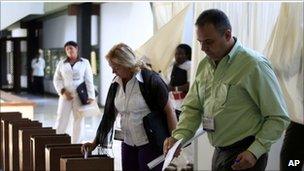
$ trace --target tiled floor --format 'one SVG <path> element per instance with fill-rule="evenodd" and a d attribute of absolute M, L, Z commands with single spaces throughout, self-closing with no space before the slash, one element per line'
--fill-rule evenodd
<path fill-rule="evenodd" d="M 43 123 L 43 127 L 54 127 L 56 119 L 56 114 L 58 102 L 58 97 L 54 96 L 42 96 L 34 95 L 26 93 L 22 93 L 17 95 L 28 99 L 31 100 L 36 103 L 36 105 L 34 109 L 34 120 L 37 120 Z M 96 117 L 88 117 L 84 118 L 84 128 L 81 134 L 81 136 L 80 140 L 82 143 L 92 141 L 95 137 L 96 131 L 99 125 L 102 116 L 98 116 Z M 118 141 L 114 141 L 112 155 L 114 156 L 115 170 L 121 170 L 121 165 L 120 144 L 122 144 Z M 68 129 L 68 133 L 70 134 L 72 129 Z M 93 154 L 97 154 L 97 150 L 96 149 L 93 153 Z M 67 127 L 71 128 L 71 124 Z M 100 110 L 103 112 L 103 109 Z"/>

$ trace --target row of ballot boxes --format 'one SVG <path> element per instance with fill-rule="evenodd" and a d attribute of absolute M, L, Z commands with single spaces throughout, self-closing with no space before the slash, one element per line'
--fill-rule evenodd
<path fill-rule="evenodd" d="M 50 127 L 42 127 L 42 123 L 38 121 L 32 121 L 26 118 L 22 118 L 20 113 L 16 112 L 7 112 L 5 113 L 0 113 L 1 126 L 0 129 L 0 140 L 1 144 L 0 151 L 0 170 L 7 171 L 19 171 L 17 170 L 26 171 L 55 171 L 59 170 L 63 171 L 92 170 L 114 170 L 114 159 L 104 155 L 92 155 L 85 159 L 81 152 L 81 144 L 71 144 L 71 137 L 66 134 L 56 134 L 56 131 Z"/>

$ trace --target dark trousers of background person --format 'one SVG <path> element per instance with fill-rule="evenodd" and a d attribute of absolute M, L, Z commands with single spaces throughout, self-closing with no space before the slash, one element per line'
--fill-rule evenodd
<path fill-rule="evenodd" d="M 232 171 L 232 170 L 231 166 L 234 164 L 235 160 L 239 154 L 246 150 L 252 143 L 255 139 L 255 137 L 253 136 L 249 136 L 231 145 L 224 147 L 216 147 L 213 155 L 212 164 L 212 171 Z M 258 159 L 255 165 L 251 168 L 244 170 L 247 171 L 264 171 L 266 167 L 267 163 L 268 155 L 269 154 L 265 153 Z"/>
<path fill-rule="evenodd" d="M 44 85 L 43 80 L 44 82 L 44 77 L 42 76 L 33 76 L 33 91 L 32 89 L 33 94 L 38 94 L 43 95 L 44 93 Z"/>
<path fill-rule="evenodd" d="M 163 154 L 158 150 L 155 150 L 155 147 L 149 143 L 149 144 L 144 145 L 140 146 L 130 146 L 123 142 L 122 143 L 122 149 L 121 147 L 122 155 L 122 170 L 125 171 L 148 171 L 149 169 L 147 165 L 150 162 L 161 155 Z M 164 163 L 159 164 L 159 165 L 152 169 L 153 170 L 157 171 L 161 171 L 163 164 Z"/>
<path fill-rule="evenodd" d="M 291 122 L 285 133 L 285 136 L 281 151 L 280 158 L 280 170 L 283 171 L 299 171 L 304 170 L 303 166 L 304 158 L 304 125 L 295 122 Z M 295 161 L 296 160 L 300 160 L 300 164 L 296 166 L 291 166 L 293 165 L 288 166 L 291 160 L 294 165 Z"/>
<path fill-rule="evenodd" d="M 180 110 L 175 109 L 175 112 L 178 120 L 179 122 L 179 119 L 181 112 Z"/>

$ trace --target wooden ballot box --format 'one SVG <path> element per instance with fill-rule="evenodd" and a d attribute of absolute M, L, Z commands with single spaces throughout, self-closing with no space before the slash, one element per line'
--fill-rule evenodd
<path fill-rule="evenodd" d="M 35 135 L 31 136 L 31 145 L 33 152 L 33 159 L 32 157 L 33 165 L 33 170 L 36 171 L 44 171 L 45 169 L 45 146 L 49 144 L 70 144 L 71 142 L 71 138 L 69 135 L 65 134 L 56 134 L 54 135 Z"/>
<path fill-rule="evenodd" d="M 94 171 L 99 171 L 103 170 L 106 171 L 110 171 L 114 170 L 114 159 L 104 155 L 97 155 L 95 156 L 90 156 L 86 159 L 83 158 L 83 156 L 65 156 L 61 157 L 60 162 L 60 171 L 81 171 L 85 170 Z"/>
<path fill-rule="evenodd" d="M 31 120 L 27 119 L 20 118 L 18 119 L 10 119 L 6 120 L 2 119 L 1 122 L 2 131 L 3 135 L 1 146 L 2 146 L 3 158 L 3 170 L 5 171 L 9 170 L 9 133 L 8 126 L 10 121 L 18 121 L 22 122 L 26 121 L 28 122 Z"/>
<path fill-rule="evenodd" d="M 3 136 L 3 132 L 1 124 L 2 117 L 5 120 L 17 119 L 21 119 L 21 113 L 17 112 L 1 112 L 0 115 L 0 145 L 1 143 L 0 150 L 0 170 L 3 170 L 4 169 L 3 164 L 3 153 L 2 148 L 3 142 L 2 140 Z"/>
<path fill-rule="evenodd" d="M 55 145 L 46 145 L 45 151 L 45 155 L 46 171 L 49 171 L 60 170 L 60 157 L 64 155 L 82 155 L 81 150 L 81 148 L 82 144 L 57 144 Z"/>
<path fill-rule="evenodd" d="M 19 143 L 18 132 L 20 128 L 23 128 L 28 127 L 26 128 L 36 127 L 41 128 L 43 124 L 37 121 L 9 121 L 9 161 L 9 170 L 14 170 L 12 171 L 19 170 L 19 154 L 18 145 Z"/>
<path fill-rule="evenodd" d="M 20 128 L 19 131 L 18 136 L 19 134 L 19 148 L 18 146 L 19 152 L 19 170 L 22 171 L 29 171 L 33 170 L 32 161 L 31 161 L 33 152 L 32 152 L 30 144 L 30 137 L 34 135 L 49 135 L 56 134 L 56 130 L 55 130 L 50 127 L 46 127 L 48 128 Z"/>

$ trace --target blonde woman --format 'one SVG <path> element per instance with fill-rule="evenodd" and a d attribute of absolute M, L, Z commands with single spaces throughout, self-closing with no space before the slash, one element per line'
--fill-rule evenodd
<path fill-rule="evenodd" d="M 121 43 L 113 47 L 107 55 L 106 58 L 116 77 L 113 80 L 108 93 L 103 117 L 101 122 L 97 131 L 96 137 L 93 142 L 84 144 L 82 150 L 85 151 L 92 151 L 99 144 L 103 147 L 109 146 L 112 142 L 113 124 L 118 113 L 121 115 L 121 127 L 123 134 L 122 151 L 122 169 L 126 171 L 132 171 L 141 170 L 139 171 L 149 170 L 147 164 L 155 158 L 162 154 L 162 147 L 157 146 L 157 144 L 151 140 L 144 127 L 143 118 L 147 115 L 152 112 L 158 113 L 165 121 L 164 125 L 167 125 L 168 132 L 171 132 L 176 126 L 177 120 L 170 103 L 168 96 L 168 90 L 166 85 L 158 74 L 145 68 L 144 64 L 138 62 L 132 49 L 125 44 Z M 161 170 L 163 164 L 159 164 L 154 170 Z"/>

